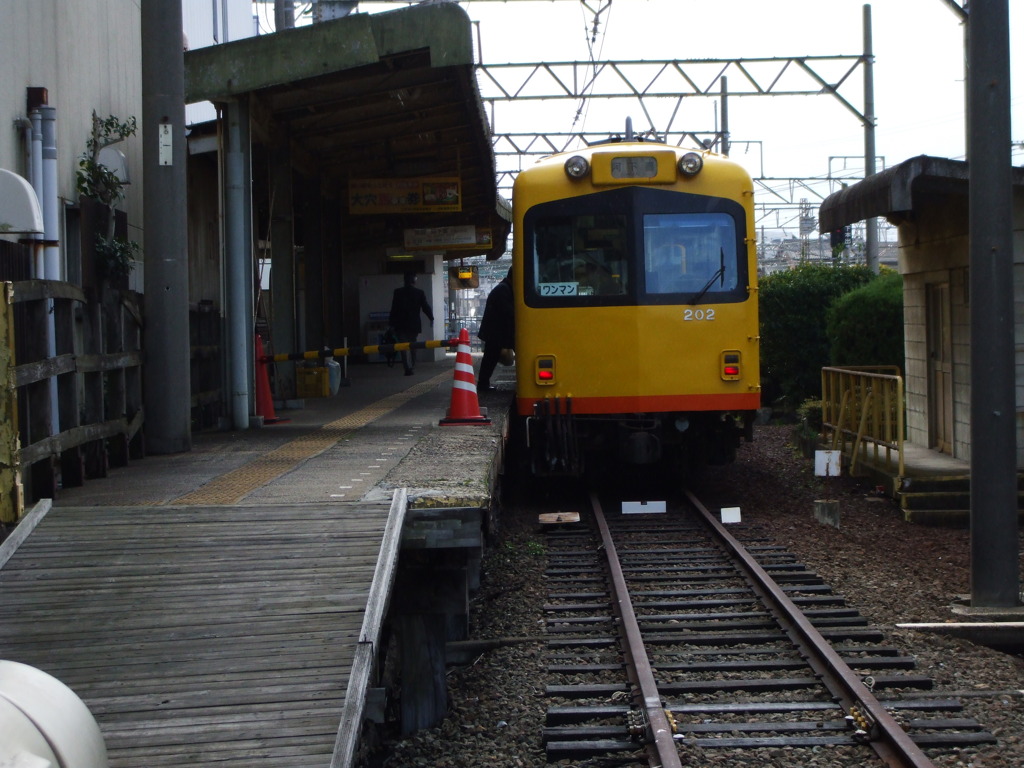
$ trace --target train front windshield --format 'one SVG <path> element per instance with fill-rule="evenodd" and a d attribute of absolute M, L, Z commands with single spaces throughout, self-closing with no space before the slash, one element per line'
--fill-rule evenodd
<path fill-rule="evenodd" d="M 746 299 L 747 266 L 745 257 L 743 208 L 731 201 L 663 190 L 628 188 L 535 205 L 525 216 L 526 301 L 530 306 L 550 306 L 734 302 Z"/>
<path fill-rule="evenodd" d="M 736 235 L 734 222 L 730 216 L 720 213 L 686 213 L 682 214 L 653 214 L 643 216 L 644 267 L 646 292 L 650 294 L 683 293 L 702 292 L 706 295 L 723 292 L 731 292 L 737 285 Z"/>

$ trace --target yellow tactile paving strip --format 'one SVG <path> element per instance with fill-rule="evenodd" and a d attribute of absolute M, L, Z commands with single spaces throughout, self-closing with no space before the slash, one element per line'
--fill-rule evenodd
<path fill-rule="evenodd" d="M 382 399 L 351 414 L 324 425 L 316 431 L 287 443 L 232 471 L 213 480 L 196 490 L 169 502 L 168 505 L 211 505 L 236 503 L 252 492 L 286 473 L 304 461 L 321 453 L 334 445 L 346 435 L 389 413 L 412 399 L 432 390 L 444 381 L 451 379 L 451 372 L 445 372 L 403 391 Z"/>

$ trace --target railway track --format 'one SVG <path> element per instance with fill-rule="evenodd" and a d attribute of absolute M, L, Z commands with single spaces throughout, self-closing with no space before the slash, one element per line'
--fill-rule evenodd
<path fill-rule="evenodd" d="M 925 750 L 947 750 L 995 741 L 975 720 L 961 717 L 959 700 L 932 691 L 932 680 L 914 672 L 915 660 L 884 644 L 884 636 L 791 555 L 742 525 L 725 527 L 689 493 L 686 502 L 661 515 L 604 515 L 596 495 L 591 498 L 593 524 L 558 528 L 549 533 L 547 579 L 552 586 L 546 611 L 550 684 L 544 741 L 549 763 L 566 760 L 670 767 L 688 765 L 708 750 L 729 750 L 731 765 L 775 765 L 765 757 L 786 750 L 786 765 L 861 766 L 875 764 L 901 768 L 926 768 L 933 765 Z"/>

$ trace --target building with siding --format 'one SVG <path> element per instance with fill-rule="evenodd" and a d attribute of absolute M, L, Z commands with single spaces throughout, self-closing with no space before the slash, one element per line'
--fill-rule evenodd
<path fill-rule="evenodd" d="M 912 443 L 970 462 L 970 393 L 971 389 L 968 200 L 968 163 L 920 155 L 826 198 L 819 213 L 823 228 L 832 229 L 873 216 L 883 216 L 898 229 L 898 268 L 903 277 L 906 367 L 905 378 L 907 439 Z M 1014 168 L 1013 173 L 1014 334 L 1015 340 L 1017 466 L 1024 469 L 1024 169 Z"/>
<path fill-rule="evenodd" d="M 134 0 L 35 0 L 27 2 L 5 4 L 4 23 L 0 27 L 0 47 L 4 52 L 4 76 L 0 81 L 0 117 L 6 129 L 0 132 L 0 167 L 31 180 L 30 130 L 25 125 L 35 104 L 41 99 L 56 112 L 56 189 L 46 191 L 46 197 L 57 197 L 59 221 L 60 274 L 52 277 L 73 281 L 80 276 L 79 230 L 81 217 L 76 181 L 79 158 L 85 153 L 92 128 L 92 116 L 142 119 L 140 4 Z M 118 144 L 131 183 L 125 187 L 125 198 L 119 207 L 124 213 L 123 226 L 126 238 L 142 243 L 142 144 L 138 134 Z M 0 234 L 6 270 L 16 270 L 9 278 L 25 279 L 31 275 L 18 271 L 30 248 L 18 246 L 18 236 Z"/>

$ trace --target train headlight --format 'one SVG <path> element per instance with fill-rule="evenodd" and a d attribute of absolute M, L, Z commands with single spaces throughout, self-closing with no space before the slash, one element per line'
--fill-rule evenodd
<path fill-rule="evenodd" d="M 586 177 L 589 173 L 590 167 L 589 163 L 584 157 L 576 155 L 571 157 L 565 162 L 564 167 L 566 173 L 570 178 L 579 179 Z"/>
<path fill-rule="evenodd" d="M 741 355 L 739 351 L 733 350 L 729 350 L 721 353 L 720 358 L 720 373 L 723 380 L 728 381 L 739 380 L 741 377 Z"/>
<path fill-rule="evenodd" d="M 555 358 L 552 356 L 541 356 L 536 359 L 535 366 L 535 382 L 537 385 L 546 386 L 554 385 L 556 381 L 555 374 Z"/>
<path fill-rule="evenodd" d="M 701 170 L 703 166 L 703 159 L 700 154 L 692 152 L 688 152 L 681 157 L 678 163 L 679 172 L 685 176 L 691 177 L 697 175 Z"/>

